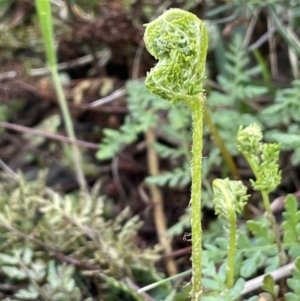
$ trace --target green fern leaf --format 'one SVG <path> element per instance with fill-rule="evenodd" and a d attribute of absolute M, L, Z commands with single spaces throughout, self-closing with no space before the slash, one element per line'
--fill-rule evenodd
<path fill-rule="evenodd" d="M 285 204 L 285 212 L 283 212 L 283 216 L 285 220 L 282 224 L 282 229 L 284 230 L 283 241 L 285 243 L 295 243 L 299 245 L 297 246 L 292 246 L 289 250 L 289 254 L 291 257 L 295 257 L 300 256 L 300 243 L 299 239 L 300 235 L 300 211 L 296 209 L 298 209 L 298 204 L 296 199 L 293 195 L 289 195 L 286 197 Z"/>
<path fill-rule="evenodd" d="M 157 142 L 155 142 L 152 146 L 156 151 L 160 158 L 167 158 L 174 159 L 178 158 L 184 155 L 184 151 L 182 148 L 178 148 L 170 147 L 164 144 Z"/>
<path fill-rule="evenodd" d="M 264 224 L 262 221 L 258 221 L 250 220 L 248 221 L 247 222 L 247 227 L 257 238 L 257 245 L 263 245 L 270 244 L 274 243 L 275 239 L 274 233 L 269 230 L 270 229 L 268 224 L 265 222 Z"/>
<path fill-rule="evenodd" d="M 265 292 L 270 293 L 274 301 L 276 299 L 279 291 L 279 287 L 275 284 L 273 277 L 269 274 L 264 277 L 263 282 L 262 288 Z"/>
<path fill-rule="evenodd" d="M 294 80 L 292 83 L 290 88 L 283 89 L 276 92 L 274 104 L 271 105 L 262 111 L 260 116 L 267 124 L 271 126 L 276 125 L 278 128 L 278 124 L 288 125 L 291 123 L 300 121 L 300 104 L 299 100 L 300 90 L 300 80 Z"/>
<path fill-rule="evenodd" d="M 171 171 L 163 173 L 159 175 L 155 176 L 150 176 L 146 178 L 146 182 L 150 184 L 154 184 L 160 186 L 165 186 L 174 187 L 178 186 L 179 187 L 186 186 L 190 181 L 190 176 L 186 168 L 178 167 Z"/>
<path fill-rule="evenodd" d="M 293 292 L 288 292 L 290 293 L 285 294 L 285 300 L 288 301 L 300 301 L 300 257 L 298 257 L 295 263 L 295 268 L 292 272 L 292 278 L 288 279 L 287 280 L 287 284 L 289 287 Z"/>

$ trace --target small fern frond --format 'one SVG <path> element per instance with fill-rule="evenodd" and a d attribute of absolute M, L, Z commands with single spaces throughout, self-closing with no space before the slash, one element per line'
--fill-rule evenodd
<path fill-rule="evenodd" d="M 299 301 L 300 299 L 300 258 L 299 256 L 295 262 L 295 268 L 292 272 L 292 278 L 287 279 L 287 283 L 288 287 L 293 291 L 285 294 L 285 300 L 288 301 Z"/>
<path fill-rule="evenodd" d="M 101 142 L 96 157 L 100 160 L 106 160 L 112 158 L 121 148 L 134 142 L 137 138 L 139 134 L 156 125 L 157 123 L 158 115 L 153 113 L 159 110 L 166 109 L 170 109 L 171 105 L 148 91 L 143 84 L 130 81 L 126 84 L 127 98 L 127 104 L 129 111 L 129 113 L 120 129 L 116 130 L 112 129 L 104 129 L 103 131 L 104 137 Z"/>
<path fill-rule="evenodd" d="M 217 78 L 218 82 L 227 93 L 224 93 L 230 96 L 231 105 L 235 106 L 239 106 L 238 102 L 241 100 L 244 100 L 267 93 L 267 88 L 253 83 L 252 77 L 261 74 L 261 67 L 258 65 L 249 68 L 250 58 L 246 50 L 242 48 L 243 39 L 241 35 L 236 34 L 233 39 L 226 54 L 226 62 L 224 68 L 227 74 L 220 74 Z M 208 97 L 208 105 L 210 103 Z"/>
<path fill-rule="evenodd" d="M 178 158 L 184 155 L 185 155 L 184 151 L 182 148 L 178 148 L 170 147 L 164 144 L 157 142 L 155 142 L 152 146 L 155 150 L 159 156 L 159 157 L 163 158 L 167 158 L 174 159 Z"/>
<path fill-rule="evenodd" d="M 274 126 L 280 124 L 288 126 L 290 124 L 294 122 L 300 122 L 300 104 L 299 100 L 300 90 L 300 80 L 295 80 L 291 83 L 291 87 L 281 90 L 277 90 L 275 97 L 275 102 L 261 112 L 261 118 L 270 126 Z"/>
<path fill-rule="evenodd" d="M 143 129 L 141 125 L 133 122 L 131 118 L 127 116 L 125 119 L 124 123 L 119 130 L 109 129 L 103 129 L 104 138 L 102 140 L 97 153 L 96 156 L 99 160 L 106 160 L 111 158 L 120 150 L 123 145 L 128 145 L 134 142 L 137 138 L 138 134 L 142 132 Z"/>
<path fill-rule="evenodd" d="M 220 301 L 218 300 L 227 301 L 233 301 L 239 298 L 241 293 L 244 288 L 245 281 L 241 278 L 237 280 L 232 288 L 228 289 L 226 286 L 226 263 L 223 263 L 218 270 L 217 270 L 214 262 L 210 261 L 208 255 L 207 257 L 207 252 L 204 252 L 203 261 L 202 259 L 203 268 L 202 273 L 203 271 L 203 286 L 208 292 L 208 293 L 202 296 L 201 300 L 208 301 Z M 211 290 L 211 294 L 209 293 Z"/>
<path fill-rule="evenodd" d="M 190 181 L 190 175 L 185 167 L 178 167 L 170 171 L 166 172 L 156 176 L 150 176 L 146 178 L 146 182 L 150 184 L 154 184 L 160 186 L 167 186 L 172 187 L 181 186 L 179 187 L 186 186 Z"/>
<path fill-rule="evenodd" d="M 294 258 L 300 256 L 300 243 L 299 239 L 300 235 L 300 210 L 296 210 L 298 209 L 298 203 L 296 199 L 293 195 L 289 195 L 286 197 L 285 204 L 285 212 L 283 212 L 283 215 L 284 221 L 282 224 L 282 229 L 284 230 L 283 241 L 285 243 L 294 243 L 298 245 L 293 246 L 290 248 L 288 253 L 290 256 Z"/>

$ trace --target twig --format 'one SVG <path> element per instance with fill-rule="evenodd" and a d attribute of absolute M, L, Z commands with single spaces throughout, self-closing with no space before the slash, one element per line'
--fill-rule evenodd
<path fill-rule="evenodd" d="M 1 127 L 9 129 L 16 131 L 30 134 L 39 136 L 43 136 L 47 138 L 59 141 L 66 143 L 74 143 L 80 146 L 92 149 L 99 149 L 98 145 L 93 143 L 75 139 L 76 140 L 72 140 L 71 138 L 65 136 L 59 135 L 45 131 L 31 128 L 16 124 L 0 121 L 0 127 Z"/>
<path fill-rule="evenodd" d="M 273 77 L 276 78 L 278 75 L 277 55 L 276 50 L 276 42 L 275 37 L 276 36 L 272 35 L 270 36 L 269 37 L 269 48 L 270 54 L 271 72 Z M 271 17 L 269 15 L 267 18 L 268 31 L 270 31 L 273 26 L 274 28 L 274 23 Z"/>
<path fill-rule="evenodd" d="M 107 96 L 102 98 L 95 101 L 90 104 L 90 107 L 95 107 L 100 106 L 115 100 L 116 99 L 117 99 L 124 96 L 126 91 L 125 87 L 123 87 L 121 88 L 116 90 L 111 94 Z M 141 78 L 137 79 L 134 81 L 143 83 L 145 79 L 145 77 L 143 77 Z"/>
<path fill-rule="evenodd" d="M 246 48 L 246 45 L 247 47 L 252 36 L 253 31 L 257 21 L 260 13 L 260 9 L 257 9 L 253 17 L 252 17 L 247 29 L 246 33 L 242 46 L 243 49 Z"/>
<path fill-rule="evenodd" d="M 166 220 L 164 212 L 163 199 L 161 191 L 159 187 L 155 185 L 149 185 L 150 193 L 153 206 L 154 218 L 158 239 L 160 243 L 164 248 L 165 253 L 172 253 L 171 240 L 172 238 L 165 235 L 165 233 L 167 230 Z M 146 141 L 147 145 L 147 161 L 149 173 L 150 176 L 155 176 L 159 174 L 159 162 L 158 157 L 156 152 L 152 146 L 156 139 L 153 129 L 148 129 L 145 134 Z M 169 275 L 173 275 L 177 274 L 177 268 L 174 260 L 170 256 L 164 260 L 166 260 L 166 265 Z"/>
<path fill-rule="evenodd" d="M 127 285 L 128 285 L 136 291 L 137 291 L 141 288 L 137 286 L 138 285 L 134 283 L 131 279 L 127 278 L 126 281 Z M 154 299 L 149 295 L 144 292 L 139 293 L 148 301 L 157 301 Z"/>
<path fill-rule="evenodd" d="M 252 51 L 259 48 L 262 44 L 266 42 L 277 30 L 275 26 L 273 26 L 265 33 L 255 42 L 248 47 L 247 50 L 251 52 Z"/>
<path fill-rule="evenodd" d="M 9 72 L 0 73 L 0 81 L 4 80 L 9 79 L 15 78 L 18 74 L 18 72 L 14 71 L 7 71 Z"/>
<path fill-rule="evenodd" d="M 10 177 L 17 181 L 19 180 L 19 178 L 18 174 L 17 174 L 7 165 L 3 162 L 4 161 L 0 159 L 0 169 L 1 167 L 3 171 L 7 173 Z"/>
<path fill-rule="evenodd" d="M 57 67 L 58 71 L 61 71 L 85 65 L 93 61 L 93 55 L 90 54 L 70 61 L 57 64 Z M 97 59 L 100 59 L 99 63 L 99 66 L 104 66 L 111 57 L 111 53 L 109 49 L 104 49 L 104 50 L 97 52 L 96 55 Z M 49 68 L 38 68 L 34 69 L 30 69 L 28 73 L 30 74 L 28 75 L 35 77 L 47 75 L 50 75 L 51 72 Z"/>
<path fill-rule="evenodd" d="M 291 271 L 291 270 L 295 268 L 295 263 L 290 263 L 272 272 L 264 274 L 260 276 L 250 280 L 246 282 L 245 287 L 241 294 L 241 296 L 251 292 L 261 287 L 263 283 L 264 277 L 268 275 L 271 275 L 274 280 L 277 281 L 281 279 L 290 275 Z"/>

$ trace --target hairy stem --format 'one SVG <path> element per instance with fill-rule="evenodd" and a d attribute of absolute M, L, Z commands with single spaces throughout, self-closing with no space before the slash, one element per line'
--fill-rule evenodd
<path fill-rule="evenodd" d="M 193 138 L 192 153 L 191 174 L 192 178 L 191 199 L 191 219 L 192 241 L 192 289 L 191 296 L 193 301 L 200 301 L 202 290 L 202 236 L 201 215 L 202 217 L 201 208 L 201 197 L 202 175 L 202 159 L 203 139 L 203 111 L 204 95 L 199 100 L 195 100 L 191 105 L 193 117 Z"/>
<path fill-rule="evenodd" d="M 264 191 L 261 192 L 262 195 L 263 203 L 267 213 L 268 218 L 271 224 L 272 229 L 275 235 L 275 240 L 279 254 L 280 266 L 283 266 L 286 262 L 286 255 L 282 245 L 279 232 L 275 218 L 271 209 L 268 193 Z"/>
<path fill-rule="evenodd" d="M 279 254 L 280 264 L 282 266 L 285 264 L 286 260 L 286 255 L 281 242 L 279 231 L 277 226 L 276 221 L 270 206 L 269 196 L 268 192 L 264 191 L 261 191 L 264 207 L 265 207 L 267 214 L 269 220 L 273 231 L 275 236 L 275 240 Z M 256 178 L 257 178 L 257 170 L 256 166 L 252 161 L 250 157 L 244 153 L 243 154 L 243 155 L 247 161 Z"/>
<path fill-rule="evenodd" d="M 227 288 L 232 288 L 234 284 L 234 261 L 236 250 L 236 242 L 237 238 L 236 227 L 236 212 L 235 212 L 233 203 L 234 201 L 228 192 L 227 188 L 222 184 L 223 182 L 217 179 L 215 179 L 213 185 L 220 190 L 224 199 L 223 208 L 224 206 L 227 213 L 226 216 L 226 220 L 228 224 L 229 240 L 228 248 L 227 265 L 227 275 L 226 279 L 227 283 Z"/>
<path fill-rule="evenodd" d="M 228 288 L 232 288 L 234 284 L 234 262 L 236 247 L 236 237 L 237 239 L 236 230 L 236 215 L 233 209 L 230 211 L 229 220 L 229 230 L 228 228 L 229 234 L 229 245 L 228 249 L 227 266 L 227 286 Z"/>

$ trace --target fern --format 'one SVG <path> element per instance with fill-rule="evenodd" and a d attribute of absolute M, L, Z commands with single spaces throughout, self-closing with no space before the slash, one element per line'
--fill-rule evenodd
<path fill-rule="evenodd" d="M 128 82 L 126 86 L 127 96 L 127 102 L 129 111 L 129 115 L 125 119 L 124 123 L 119 130 L 107 129 L 103 130 L 104 137 L 101 142 L 96 156 L 98 159 L 103 160 L 112 158 L 122 147 L 130 144 L 137 140 L 139 134 L 147 130 L 148 128 L 155 127 L 158 116 L 154 112 L 161 109 L 165 109 L 170 106 L 156 96 L 148 92 L 148 90 L 141 84 L 133 82 Z"/>
<path fill-rule="evenodd" d="M 285 89 L 277 90 L 275 97 L 275 102 L 262 111 L 260 116 L 268 126 L 274 126 L 283 125 L 287 126 L 292 123 L 300 121 L 300 104 L 299 100 L 300 90 L 300 80 L 295 80 L 291 83 L 291 87 Z"/>
<path fill-rule="evenodd" d="M 225 73 L 217 75 L 217 80 L 224 92 L 213 91 L 209 94 L 207 102 L 212 111 L 212 119 L 218 128 L 220 136 L 223 138 L 229 150 L 233 154 L 237 154 L 235 138 L 236 133 L 240 125 L 248 125 L 254 122 L 259 123 L 258 118 L 252 114 L 247 102 L 256 97 L 266 93 L 269 90 L 264 86 L 260 86 L 253 81 L 253 77 L 261 74 L 261 67 L 258 65 L 253 67 L 249 67 L 250 59 L 249 54 L 242 47 L 242 36 L 237 34 L 236 34 L 226 53 L 225 69 Z"/>
<path fill-rule="evenodd" d="M 289 126 L 285 132 L 276 129 L 267 131 L 265 135 L 266 139 L 269 141 L 276 142 L 281 144 L 281 148 L 282 150 L 293 151 L 293 152 L 290 158 L 291 162 L 294 166 L 299 164 L 300 162 L 300 138 L 298 133 L 299 133 L 300 128 L 298 124 L 294 123 Z"/>
<path fill-rule="evenodd" d="M 3 281 L 10 282 L 23 281 L 22 290 L 17 290 L 17 296 L 26 298 L 52 300 L 82 300 L 86 292 L 77 287 L 78 272 L 73 265 L 60 264 L 55 261 L 49 261 L 52 257 L 65 259 L 70 258 L 72 263 L 89 266 L 102 270 L 109 276 L 118 277 L 121 273 L 123 277 L 132 275 L 132 267 L 151 269 L 151 262 L 156 259 L 158 250 L 140 250 L 133 240 L 142 224 L 138 216 L 131 217 L 129 208 L 125 209 L 112 219 L 106 212 L 110 211 L 108 199 L 98 195 L 99 187 L 95 189 L 93 195 L 89 196 L 66 195 L 62 196 L 45 187 L 45 175 L 41 176 L 36 182 L 26 182 L 20 174 L 20 181 L 18 186 L 6 192 L 6 185 L 0 184 L 1 195 L 0 200 L 0 232 L 2 239 L 0 247 L 0 268 L 3 275 Z"/>
<path fill-rule="evenodd" d="M 261 266 L 265 266 L 265 272 L 269 272 L 274 270 L 279 267 L 279 258 L 277 250 L 275 243 L 275 237 L 274 233 L 270 230 L 270 226 L 268 220 L 262 219 L 263 220 L 256 221 L 252 220 L 247 222 L 247 227 L 250 232 L 255 236 L 255 247 L 257 247 L 257 252 L 254 247 L 254 252 L 248 253 L 245 255 L 248 257 L 243 263 L 241 267 L 241 275 L 244 277 L 248 277 L 254 274 Z M 260 249 L 260 247 L 268 247 L 264 250 Z M 249 240 L 248 249 L 251 242 Z"/>
<path fill-rule="evenodd" d="M 289 195 L 286 197 L 285 204 L 285 212 L 283 212 L 283 217 L 285 221 L 282 224 L 282 229 L 284 230 L 283 241 L 285 243 L 294 243 L 295 245 L 290 248 L 288 253 L 291 257 L 295 258 L 299 256 L 300 256 L 300 246 L 299 242 L 300 232 L 300 210 L 297 210 L 298 204 L 297 200 L 296 199 L 293 195 Z"/>
<path fill-rule="evenodd" d="M 230 290 L 226 286 L 226 265 L 224 262 L 217 271 L 214 261 L 210 261 L 206 251 L 203 255 L 203 262 L 202 260 L 203 268 L 203 287 L 207 290 L 212 292 L 204 295 L 200 300 L 209 301 L 233 301 L 238 299 L 244 287 L 245 281 L 241 278 L 237 280 L 234 286 Z"/>
<path fill-rule="evenodd" d="M 154 148 L 161 158 L 170 158 L 171 160 L 173 159 L 177 159 L 185 155 L 184 149 L 182 148 L 176 148 L 168 146 L 165 144 L 159 142 L 155 142 L 152 146 Z"/>
<path fill-rule="evenodd" d="M 226 74 L 220 74 L 217 78 L 218 82 L 227 93 L 218 93 L 219 98 L 222 104 L 226 104 L 238 108 L 240 105 L 240 101 L 245 101 L 249 99 L 266 93 L 267 91 L 266 87 L 258 85 L 253 82 L 253 76 L 258 76 L 261 72 L 261 67 L 258 65 L 253 67 L 249 67 L 250 59 L 248 53 L 242 47 L 242 40 L 243 42 L 242 35 L 236 34 L 233 39 L 232 43 L 229 44 L 229 48 L 226 54 L 225 70 Z M 209 97 L 209 105 L 214 106 L 219 103 L 211 103 Z M 215 102 L 217 97 L 214 97 Z"/>
<path fill-rule="evenodd" d="M 270 141 L 280 142 L 283 150 L 292 150 L 293 152 L 291 159 L 292 164 L 296 165 L 300 163 L 300 141 L 299 137 L 300 105 L 299 97 L 300 93 L 300 80 L 296 80 L 292 82 L 291 87 L 285 89 L 277 90 L 275 97 L 275 102 L 262 111 L 259 116 L 261 120 L 265 123 L 267 127 L 284 127 L 285 130 L 272 129 L 267 131 L 265 137 Z"/>
<path fill-rule="evenodd" d="M 288 279 L 287 282 L 287 283 L 289 287 L 293 292 L 289 292 L 285 294 L 285 300 L 288 301 L 299 301 L 300 299 L 300 257 L 298 257 L 295 263 L 295 268 L 292 272 L 292 278 Z"/>
<path fill-rule="evenodd" d="M 264 277 L 262 287 L 263 291 L 264 291 L 271 295 L 272 299 L 275 300 L 278 296 L 279 290 L 279 286 L 275 284 L 275 282 L 272 276 L 268 274 Z"/>
<path fill-rule="evenodd" d="M 146 182 L 150 184 L 154 184 L 160 186 L 166 186 L 166 185 L 170 187 L 181 186 L 186 186 L 190 181 L 190 176 L 187 170 L 186 165 L 184 169 L 184 167 L 182 168 L 178 167 L 171 171 L 163 173 L 157 176 L 151 176 L 146 178 Z"/>
<path fill-rule="evenodd" d="M 107 129 L 103 130 L 104 137 L 99 147 L 97 154 L 97 158 L 103 160 L 112 158 L 122 147 L 130 144 L 137 140 L 139 134 L 143 133 L 149 128 L 157 128 L 158 134 L 168 143 L 162 142 L 156 142 L 152 145 L 160 158 L 171 158 L 176 167 L 170 171 L 154 177 L 148 177 L 146 182 L 163 186 L 167 186 L 171 187 L 180 186 L 186 186 L 190 181 L 190 176 L 188 172 L 190 157 L 190 153 L 191 135 L 189 129 L 191 125 L 191 117 L 188 108 L 182 105 L 173 108 L 168 102 L 163 101 L 158 97 L 148 91 L 144 85 L 134 82 L 129 81 L 126 86 L 127 96 L 127 105 L 129 110 L 129 114 L 125 119 L 124 123 L 119 130 Z M 158 120 L 163 111 L 167 118 L 163 123 Z"/>
<path fill-rule="evenodd" d="M 124 123 L 119 130 L 109 129 L 104 129 L 103 131 L 104 137 L 101 142 L 96 157 L 100 160 L 106 160 L 112 158 L 117 152 L 121 150 L 122 147 L 128 145 L 132 143 L 136 140 L 138 136 L 143 130 L 143 126 L 137 122 L 134 122 L 128 115 L 125 119 Z"/>

